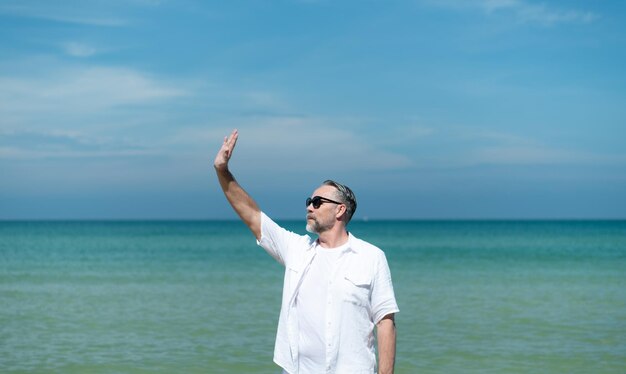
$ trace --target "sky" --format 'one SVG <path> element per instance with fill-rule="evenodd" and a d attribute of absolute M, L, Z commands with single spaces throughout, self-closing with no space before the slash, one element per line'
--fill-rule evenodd
<path fill-rule="evenodd" d="M 88 0 L 47 1 L 5 0 L 0 1 L 0 219 L 236 219 L 221 192 L 211 163 L 225 136 L 235 127 L 241 133 L 230 167 L 237 179 L 269 215 L 277 219 L 304 218 L 304 200 L 327 178 L 349 185 L 358 199 L 357 219 L 626 219 L 626 1 L 446 0 L 331 1 L 327 0 L 228 1 Z"/>

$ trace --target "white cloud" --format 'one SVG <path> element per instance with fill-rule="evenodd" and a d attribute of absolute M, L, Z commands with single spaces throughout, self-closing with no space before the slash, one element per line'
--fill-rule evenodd
<path fill-rule="evenodd" d="M 5 160 L 31 160 L 54 159 L 64 159 L 99 158 L 122 157 L 130 156 L 134 157 L 141 156 L 155 156 L 156 152 L 148 150 L 130 149 L 123 149 L 110 150 L 94 149 L 79 151 L 78 150 L 64 149 L 53 150 L 49 149 L 28 149 L 12 146 L 0 146 L 0 159 Z"/>
<path fill-rule="evenodd" d="M 469 145 L 463 157 L 458 160 L 466 165 L 577 165 L 593 165 L 597 164 L 610 165 L 623 164 L 626 160 L 626 155 L 620 154 L 603 154 L 580 150 L 567 149 L 556 146 L 549 146 L 537 140 L 514 134 L 490 131 L 485 131 L 470 135 L 466 134 L 466 139 Z"/>
<path fill-rule="evenodd" d="M 100 4 L 96 2 L 82 1 L 66 2 L 62 3 L 45 1 L 33 1 L 29 2 L 8 0 L 0 3 L 0 14 L 8 14 L 13 16 L 42 19 L 58 22 L 96 26 L 113 27 L 118 27 L 127 25 L 129 21 L 123 18 L 116 16 L 110 16 L 106 15 L 106 8 L 99 5 L 106 5 L 107 2 Z"/>
<path fill-rule="evenodd" d="M 180 84 L 170 83 L 136 70 L 121 68 L 93 67 L 76 67 L 72 68 L 33 71 L 29 77 L 11 76 L 0 76 L 0 161 L 70 159 L 74 160 L 103 159 L 108 157 L 143 160 L 147 157 L 169 157 L 167 150 L 159 149 L 158 140 L 167 135 L 164 124 L 168 108 L 182 96 L 191 94 L 188 90 L 180 88 Z"/>
<path fill-rule="evenodd" d="M 410 167 L 413 163 L 408 157 L 371 144 L 357 134 L 358 132 L 342 129 L 340 120 L 327 118 L 283 117 L 265 117 L 240 119 L 215 127 L 182 131 L 172 140 L 180 145 L 187 144 L 193 148 L 200 147 L 205 150 L 212 145 L 217 151 L 225 135 L 229 134 L 233 128 L 238 128 L 240 135 L 234 160 L 241 167 L 258 168 L 260 164 L 266 169 L 295 170 L 305 170 L 311 168 L 322 168 L 327 171 L 356 170 L 389 170 Z"/>
<path fill-rule="evenodd" d="M 64 158 L 82 158 L 154 155 L 156 151 L 124 139 L 117 139 L 93 136 L 80 132 L 71 132 L 55 130 L 37 131 L 13 131 L 0 131 L 0 159 L 9 160 L 30 160 Z"/>
<path fill-rule="evenodd" d="M 518 2 L 518 4 L 512 8 L 518 18 L 523 22 L 538 23 L 547 26 L 554 25 L 560 23 L 589 23 L 596 20 L 600 17 L 594 12 L 573 10 L 561 10 L 549 8 L 544 4 L 531 4 L 523 2 Z"/>
<path fill-rule="evenodd" d="M 535 165 L 550 164 L 579 163 L 582 161 L 589 161 L 589 155 L 569 151 L 537 146 L 491 146 L 480 148 L 471 152 L 466 162 L 477 164 L 512 165 Z"/>
<path fill-rule="evenodd" d="M 257 91 L 251 91 L 240 93 L 236 93 L 235 95 L 237 98 L 248 106 L 270 109 L 275 110 L 287 110 L 289 106 L 284 100 L 283 98 L 270 91 Z"/>
<path fill-rule="evenodd" d="M 594 151 L 580 147 L 566 147 L 539 139 L 523 135 L 495 130 L 482 129 L 473 127 L 445 125 L 428 132 L 422 138 L 409 136 L 398 138 L 397 145 L 401 148 L 411 147 L 412 168 L 423 170 L 445 170 L 488 165 L 509 166 L 535 166 L 548 165 L 561 166 L 565 165 L 588 166 L 602 165 L 609 166 L 626 165 L 626 153 L 606 153 Z"/>
<path fill-rule="evenodd" d="M 519 6 L 520 2 L 519 0 L 484 0 L 482 3 L 483 8 L 489 12 L 497 11 L 501 9 L 512 8 Z"/>
<path fill-rule="evenodd" d="M 475 9 L 480 9 L 488 15 L 496 16 L 502 14 L 512 14 L 517 21 L 524 23 L 533 23 L 540 24 L 544 26 L 551 26 L 562 23 L 589 23 L 595 21 L 601 17 L 593 12 L 574 9 L 566 9 L 558 8 L 541 3 L 519 0 L 424 0 L 423 2 L 432 6 L 443 7 L 456 10 Z"/>
<path fill-rule="evenodd" d="M 411 167 L 413 163 L 410 158 L 387 147 L 375 144 L 361 136 L 352 123 L 351 130 L 342 128 L 342 119 L 274 116 L 256 117 L 247 116 L 222 120 L 218 123 L 208 123 L 205 128 L 180 126 L 173 128 L 166 134 L 148 134 L 138 142 L 136 138 L 123 138 L 114 132 L 107 135 L 95 135 L 89 128 L 70 130 L 41 129 L 37 130 L 7 130 L 0 133 L 0 159 L 8 160 L 69 159 L 119 157 L 133 158 L 151 156 L 177 161 L 182 169 L 201 160 L 205 162 L 217 152 L 224 136 L 229 134 L 233 128 L 238 128 L 241 134 L 235 158 L 238 168 L 249 170 L 272 170 L 276 173 L 291 172 L 319 168 L 329 172 L 350 170 L 354 171 L 393 170 Z M 134 167 L 129 163 L 128 168 Z"/>
<path fill-rule="evenodd" d="M 84 57 L 90 57 L 96 54 L 97 51 L 95 47 L 83 43 L 75 42 L 68 42 L 61 45 L 66 54 L 75 57 L 83 58 Z"/>
<path fill-rule="evenodd" d="M 141 72 L 130 69 L 103 67 L 79 67 L 47 72 L 43 76 L 21 77 L 0 76 L 0 116 L 6 119 L 5 126 L 11 122 L 15 125 L 21 125 L 27 121 L 44 116 L 51 120 L 62 116 L 91 114 L 117 107 L 128 105 L 149 104 L 186 95 L 185 91 L 170 84 L 162 82 Z"/>
<path fill-rule="evenodd" d="M 389 143 L 400 143 L 413 141 L 434 135 L 437 131 L 433 126 L 425 125 L 424 120 L 416 117 L 416 118 L 409 119 L 404 123 L 384 123 L 384 128 L 389 138 Z"/>

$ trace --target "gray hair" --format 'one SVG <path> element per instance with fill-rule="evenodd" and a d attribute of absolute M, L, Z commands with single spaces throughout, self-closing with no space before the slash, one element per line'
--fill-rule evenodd
<path fill-rule="evenodd" d="M 350 221 L 357 207 L 356 197 L 352 191 L 348 186 L 344 185 L 332 180 L 327 180 L 323 182 L 323 185 L 331 186 L 336 188 L 336 194 L 340 201 L 344 203 L 346 206 L 347 219 L 346 223 Z"/>

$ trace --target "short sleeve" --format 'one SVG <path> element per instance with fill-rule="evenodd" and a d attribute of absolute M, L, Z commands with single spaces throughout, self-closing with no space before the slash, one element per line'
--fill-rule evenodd
<path fill-rule="evenodd" d="M 389 314 L 400 312 L 395 297 L 390 271 L 385 255 L 381 252 L 377 262 L 374 278 L 372 285 L 371 302 L 373 319 L 375 324 L 379 322 L 384 317 Z"/>
<path fill-rule="evenodd" d="M 307 247 L 311 241 L 309 236 L 304 236 L 294 233 L 283 228 L 266 215 L 265 213 L 261 212 L 261 238 L 257 242 L 258 245 L 265 249 L 267 253 L 283 266 L 289 263 L 290 257 L 290 249 L 298 248 L 303 246 Z"/>

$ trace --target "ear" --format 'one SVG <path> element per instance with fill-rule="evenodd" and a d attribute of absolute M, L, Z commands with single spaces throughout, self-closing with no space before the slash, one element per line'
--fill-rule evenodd
<path fill-rule="evenodd" d="M 336 217 L 339 221 L 342 217 L 343 214 L 344 216 L 347 212 L 347 208 L 345 204 L 340 204 L 338 205 L 337 206 L 337 210 Z"/>

